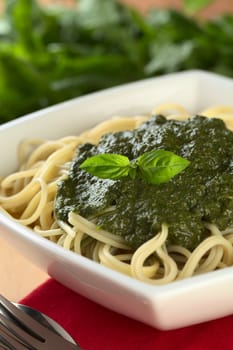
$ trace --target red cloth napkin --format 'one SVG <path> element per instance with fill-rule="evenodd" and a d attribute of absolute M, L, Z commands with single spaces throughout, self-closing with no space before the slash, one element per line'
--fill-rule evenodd
<path fill-rule="evenodd" d="M 54 280 L 50 279 L 22 300 L 21 303 L 35 308 L 48 315 L 62 325 L 80 345 L 85 350 L 170 350 L 174 349 L 185 350 L 204 350 L 233 349 L 233 315 L 209 322 L 176 330 L 168 331 L 161 331 L 153 328 L 109 310 L 83 297 L 60 284 Z"/>

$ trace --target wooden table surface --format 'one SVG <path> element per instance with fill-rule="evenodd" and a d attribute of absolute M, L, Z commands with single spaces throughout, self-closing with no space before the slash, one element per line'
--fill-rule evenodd
<path fill-rule="evenodd" d="M 8 297 L 12 300 L 16 301 L 23 297 L 48 278 L 47 274 L 37 269 L 18 252 L 11 246 L 9 246 L 0 236 L 0 293 Z M 123 0 L 126 2 L 141 9 L 144 12 L 153 6 L 157 6 L 161 7 L 170 6 L 177 8 L 181 8 L 181 1 L 177 0 Z M 220 13 L 228 11 L 233 13 L 233 0 L 216 0 L 207 10 L 203 11 L 201 15 L 204 17 L 208 17 Z M 52 0 L 41 0 L 41 2 L 45 3 Z M 62 1 L 70 4 L 72 0 Z M 58 0 L 52 2 L 63 2 Z"/>

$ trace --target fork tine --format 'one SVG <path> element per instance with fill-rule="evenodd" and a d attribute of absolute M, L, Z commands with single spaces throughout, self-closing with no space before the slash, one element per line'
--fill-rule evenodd
<path fill-rule="evenodd" d="M 0 333 L 1 331 L 0 337 L 0 341 L 7 349 L 14 350 L 22 350 L 29 349 L 29 348 L 23 345 L 20 341 L 13 337 L 12 336 L 11 332 L 9 331 L 0 323 Z"/>
<path fill-rule="evenodd" d="M 0 343 L 0 349 L 3 350 L 9 350 L 9 347 L 7 347 L 3 344 Z M 10 350 L 11 350 L 11 349 L 10 348 Z"/>
<path fill-rule="evenodd" d="M 41 340 L 40 344 L 39 349 L 49 349 L 56 348 L 56 350 L 63 349 L 77 349 L 75 350 L 81 349 L 78 344 L 74 344 L 42 325 L 27 314 L 18 308 L 13 304 L 1 295 L 0 296 L 0 311 L 3 310 L 5 314 L 9 314 L 12 320 L 17 322 L 20 327 L 28 334 L 28 333 L 32 336 L 39 341 Z M 20 350 L 17 347 L 16 350 Z M 30 343 L 31 340 L 27 342 Z"/>
<path fill-rule="evenodd" d="M 0 294 L 0 306 L 4 307 L 12 316 L 15 319 L 21 324 L 28 329 L 31 333 L 44 338 L 44 340 L 49 333 L 50 336 L 50 331 L 49 331 L 43 326 L 36 321 L 31 317 L 21 310 L 19 309 L 4 297 Z"/>
<path fill-rule="evenodd" d="M 4 315 L 0 313 L 0 329 L 4 330 L 3 326 L 4 328 L 5 326 L 5 332 L 9 333 L 12 337 L 16 338 L 21 342 L 26 345 L 30 347 L 30 349 L 35 349 L 40 347 L 40 346 L 44 341 L 44 339 L 42 339 L 42 343 L 37 339 L 36 339 L 27 332 L 26 332 L 18 325 L 12 320 L 9 319 Z"/>

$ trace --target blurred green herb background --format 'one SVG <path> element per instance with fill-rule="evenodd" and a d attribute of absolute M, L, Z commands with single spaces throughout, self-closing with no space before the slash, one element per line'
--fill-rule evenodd
<path fill-rule="evenodd" d="M 170 9 L 161 10 L 157 9 L 151 10 L 147 15 L 143 15 L 138 11 L 120 3 L 114 0 L 79 0 L 77 6 L 73 8 L 57 7 L 40 7 L 35 0 L 6 0 L 5 10 L 0 20 L 0 124 L 41 108 L 94 91 L 128 82 L 168 73 L 196 68 L 210 71 L 233 77 L 233 15 L 222 15 L 217 18 L 201 21 L 194 14 L 204 6 L 210 4 L 211 0 L 183 0 L 184 11 L 177 11 Z"/>

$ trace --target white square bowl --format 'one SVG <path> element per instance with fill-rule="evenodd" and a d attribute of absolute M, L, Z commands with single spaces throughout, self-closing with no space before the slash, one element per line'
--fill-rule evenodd
<path fill-rule="evenodd" d="M 228 315 L 233 313 L 233 271 L 232 267 L 160 286 L 149 285 L 107 268 L 74 253 L 66 250 L 46 239 L 33 234 L 30 230 L 17 223 L 0 213 L 0 235 L 16 248 L 29 260 L 61 283 L 83 295 L 111 309 L 160 329 L 174 329 Z M 19 142 L 24 138 L 36 137 L 54 139 L 67 135 L 77 134 L 114 115 L 131 115 L 150 112 L 155 105 L 166 102 L 179 103 L 192 113 L 196 113 L 207 107 L 219 104 L 233 105 L 233 80 L 201 71 L 189 71 L 150 79 L 110 89 L 66 102 L 40 111 L 18 119 L 0 126 L 0 175 L 5 175 L 17 168 L 16 154 Z"/>

